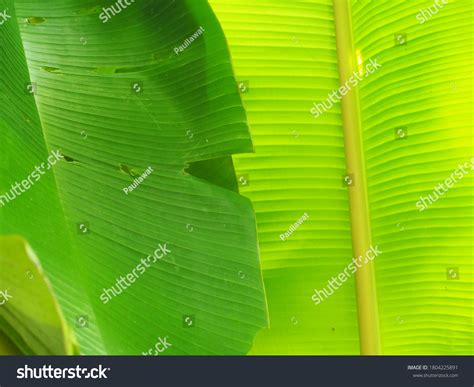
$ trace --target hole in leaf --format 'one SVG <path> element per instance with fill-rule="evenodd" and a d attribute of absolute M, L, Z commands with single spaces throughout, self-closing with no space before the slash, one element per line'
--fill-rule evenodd
<path fill-rule="evenodd" d="M 40 69 L 47 72 L 52 73 L 59 73 L 57 74 L 61 73 L 61 70 L 59 68 L 46 66 L 41 66 L 41 68 Z"/>
<path fill-rule="evenodd" d="M 31 25 L 35 25 L 40 24 L 46 21 L 46 18 L 40 17 L 28 17 L 25 19 L 25 23 Z"/>
<path fill-rule="evenodd" d="M 119 167 L 120 171 L 123 173 L 128 175 L 132 177 L 136 177 L 140 175 L 137 171 L 130 167 L 124 164 L 120 164 Z"/>
<path fill-rule="evenodd" d="M 64 161 L 68 162 L 69 163 L 74 163 L 79 161 L 75 159 L 62 153 L 61 152 Z"/>

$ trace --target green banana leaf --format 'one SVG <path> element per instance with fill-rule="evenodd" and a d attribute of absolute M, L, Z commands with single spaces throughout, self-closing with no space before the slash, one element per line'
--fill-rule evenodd
<path fill-rule="evenodd" d="M 244 354 L 301 354 L 473 354 L 473 279 L 472 78 L 472 4 L 467 0 L 451 2 L 422 22 L 420 12 L 433 4 L 429 1 L 297 0 L 210 0 L 213 12 L 206 1 L 143 1 L 110 16 L 105 2 L 72 0 L 40 2 L 1 0 L 0 5 L 15 17 L 1 26 L 0 193 L 9 191 L 12 183 L 25 178 L 54 151 L 62 159 L 31 189 L 0 208 L 0 234 L 20 234 L 33 246 L 53 286 L 68 322 L 74 328 L 83 354 L 142 354 L 164 336 L 172 345 L 164 354 Z M 310 108 L 342 84 L 341 68 L 360 72 L 374 58 L 383 65 L 356 87 L 351 111 L 343 114 L 339 102 L 315 119 Z M 355 247 L 369 241 L 382 252 L 370 265 L 374 276 L 357 273 L 317 306 L 311 296 L 348 267 Z M 57 328 L 53 337 L 70 342 L 47 350 L 0 319 L 0 346 L 6 352 L 45 353 L 74 348 L 72 336 Z M 164 256 L 120 294 L 110 296 L 117 279 L 128 274 L 160 246 Z M 436 193 L 433 189 L 452 175 L 458 178 L 448 192 Z M 364 157 L 353 171 L 351 151 L 354 147 Z M 355 195 L 367 202 L 362 211 L 352 203 Z M 267 323 L 263 274 L 271 326 L 261 330 Z M 351 171 L 367 183 L 352 185 Z M 368 225 L 367 230 L 355 226 L 354 220 Z M 366 342 L 372 343 L 376 351 L 366 351 Z M 341 42 L 349 42 L 350 50 L 341 49 Z M 233 65 L 241 95 L 237 94 Z M 420 211 L 425 200 L 434 202 Z M 224 35 L 212 11 L 224 28 Z"/>
<path fill-rule="evenodd" d="M 78 349 L 76 341 L 62 314 L 49 282 L 45 277 L 37 258 L 31 248 L 23 238 L 16 236 L 0 236 L 0 279 L 2 296 L 0 300 L 0 320 L 3 332 L 0 341 L 0 354 L 17 354 L 22 353 L 29 354 L 68 355 L 77 354 Z"/>
<path fill-rule="evenodd" d="M 472 46 L 472 1 L 451 2 L 423 24 L 416 15 L 433 3 L 429 1 L 348 1 L 353 36 L 342 36 L 354 42 L 354 56 L 347 56 L 342 64 L 337 48 L 336 12 L 347 0 L 260 0 L 210 0 L 226 35 L 248 116 L 255 149 L 255 155 L 238 155 L 234 157 L 240 192 L 251 199 L 256 212 L 263 274 L 268 300 L 270 327 L 257 334 L 251 354 L 358 354 L 360 343 L 357 309 L 370 308 L 379 309 L 380 336 L 374 331 L 368 339 L 379 343 L 381 354 L 473 354 L 473 182 L 471 171 L 426 211 L 421 212 L 417 203 L 462 164 L 467 163 L 472 170 L 473 143 Z M 338 66 L 363 67 L 371 59 L 377 59 L 382 67 L 359 83 L 361 135 L 365 169 L 369 211 L 364 214 L 371 226 L 372 241 L 382 252 L 373 262 L 377 297 L 373 305 L 356 302 L 354 275 L 318 306 L 311 300 L 314 290 L 323 288 L 351 262 L 353 243 L 359 230 L 351 228 L 348 190 L 362 190 L 361 186 L 348 187 L 341 104 L 337 103 L 315 120 L 310 111 L 314 103 L 325 100 L 330 92 L 340 88 Z M 305 220 L 287 238 L 284 233 L 306 213 Z"/>
<path fill-rule="evenodd" d="M 473 1 L 462 0 L 448 3 L 424 23 L 420 23 L 420 10 L 433 9 L 433 2 L 422 1 L 366 3 L 357 1 L 353 8 L 354 39 L 364 58 L 377 57 L 384 66 L 360 85 L 360 96 L 373 238 L 382 246 L 383 253 L 375 264 L 379 302 L 382 350 L 386 354 L 408 354 L 449 355 L 472 354 L 474 350 L 473 316 L 474 202 L 473 85 Z M 420 211 L 420 197 L 436 197 L 433 189 L 457 171 L 454 185 L 425 210 Z M 401 138 L 396 134 L 401 128 L 406 135 Z M 405 38 L 404 45 L 399 44 L 401 33 Z"/>
<path fill-rule="evenodd" d="M 3 51 L 0 69 L 2 82 L 1 155 L 0 192 L 8 192 L 11 184 L 27 177 L 54 151 L 60 160 L 29 189 L 0 208 L 0 234 L 21 234 L 33 247 L 54 287 L 68 323 L 74 328 L 83 354 L 143 354 L 153 347 L 160 337 L 171 344 L 164 355 L 219 354 L 246 354 L 251 347 L 255 333 L 267 324 L 266 306 L 258 254 L 255 219 L 250 201 L 237 193 L 231 154 L 252 151 L 250 135 L 222 30 L 209 5 L 192 1 L 137 2 L 103 23 L 102 6 L 95 1 L 76 0 L 31 2 L 3 0 L 2 4 L 14 17 L 0 29 Z M 134 279 L 122 290 L 116 281 L 133 273 Z M 142 261 L 156 252 L 155 262 L 146 266 Z"/>

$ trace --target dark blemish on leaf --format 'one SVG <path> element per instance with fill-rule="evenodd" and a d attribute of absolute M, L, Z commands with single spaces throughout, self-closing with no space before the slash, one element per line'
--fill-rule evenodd
<path fill-rule="evenodd" d="M 76 163 L 79 161 L 75 159 L 62 153 L 61 153 L 63 157 L 63 160 L 69 163 Z"/>
<path fill-rule="evenodd" d="M 28 17 L 25 19 L 25 23 L 29 25 L 35 25 L 43 23 L 46 21 L 46 18 L 40 17 Z"/>
<path fill-rule="evenodd" d="M 121 172 L 132 177 L 136 177 L 140 175 L 140 174 L 133 169 L 126 165 L 122 164 L 120 164 L 119 167 L 120 172 Z"/>
<path fill-rule="evenodd" d="M 41 66 L 40 69 L 47 72 L 52 73 L 60 74 L 62 73 L 60 69 L 55 67 L 43 66 Z"/>

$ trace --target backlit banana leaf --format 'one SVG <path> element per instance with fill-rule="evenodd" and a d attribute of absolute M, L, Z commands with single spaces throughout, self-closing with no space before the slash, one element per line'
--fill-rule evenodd
<path fill-rule="evenodd" d="M 451 1 L 424 23 L 420 23 L 419 11 L 432 5 L 432 1 L 347 1 L 351 24 L 336 20 L 347 0 L 260 0 L 210 0 L 211 4 L 224 28 L 249 120 L 256 153 L 252 155 L 237 155 L 234 159 L 241 192 L 251 199 L 256 211 L 264 280 L 268 299 L 270 327 L 258 333 L 252 354 L 357 354 L 362 343 L 357 313 L 365 308 L 379 309 L 380 336 L 374 331 L 363 339 L 375 342 L 382 354 L 468 354 L 473 352 L 472 318 L 473 314 L 473 172 L 468 173 L 426 211 L 419 211 L 420 196 L 427 196 L 462 164 L 468 163 L 471 171 L 473 148 L 472 44 L 473 24 L 472 1 Z M 361 215 L 371 226 L 367 234 L 351 226 L 348 193 L 363 189 L 356 181 L 352 187 L 345 183 L 346 171 L 343 121 L 339 101 L 316 119 L 310 112 L 314 103 L 324 101 L 332 91 L 339 88 L 338 64 L 361 72 L 372 57 L 383 65 L 358 85 L 360 100 L 355 116 L 348 117 L 351 123 L 361 122 L 364 169 L 356 172 L 367 175 L 368 210 Z M 373 245 L 378 245 L 382 253 L 373 262 L 375 271 L 374 306 L 356 302 L 353 276 L 318 306 L 312 302 L 313 289 L 322 289 L 352 261 L 352 245 L 361 237 L 371 239 Z M 336 38 L 353 42 L 353 55 L 337 49 Z M 305 212 L 309 217 L 285 238 L 285 233 Z M 348 31 L 354 36 L 340 36 Z"/>
<path fill-rule="evenodd" d="M 434 9 L 432 1 L 389 2 L 356 2 L 353 7 L 354 40 L 363 58 L 377 57 L 383 66 L 360 85 L 361 108 L 373 237 L 382 247 L 383 253 L 375 263 L 382 349 L 384 354 L 472 354 L 474 350 L 473 333 L 474 192 L 473 95 L 473 2 L 466 0 L 447 3 L 422 24 L 419 10 Z M 437 197 L 433 192 L 441 182 L 448 192 L 440 190 L 439 199 L 420 212 L 420 197 Z M 445 182 L 452 174 L 455 180 L 450 188 Z"/>

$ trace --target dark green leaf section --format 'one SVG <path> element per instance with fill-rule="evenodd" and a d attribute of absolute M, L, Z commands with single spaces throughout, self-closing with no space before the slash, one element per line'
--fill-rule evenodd
<path fill-rule="evenodd" d="M 224 159 L 233 153 L 250 151 L 252 147 L 245 116 L 237 90 L 223 33 L 208 5 L 192 1 L 159 1 L 155 3 L 135 3 L 103 23 L 100 18 L 102 2 L 69 0 L 37 2 L 17 1 L 17 11 L 31 79 L 36 85 L 35 97 L 40 117 L 31 123 L 31 137 L 21 134 L 20 115 L 15 113 L 2 130 L 13 138 L 9 147 L 2 144 L 5 157 L 12 160 L 22 147 L 25 171 L 0 176 L 5 189 L 48 155 L 42 143 L 44 135 L 49 151 L 59 149 L 66 157 L 52 168 L 59 188 L 43 192 L 39 197 L 59 199 L 64 215 L 37 202 L 37 207 L 52 214 L 51 226 L 33 229 L 28 239 L 34 244 L 46 233 L 69 232 L 73 251 L 44 254 L 37 250 L 55 286 L 64 289 L 81 283 L 86 291 L 82 296 L 92 309 L 67 314 L 87 317 L 88 324 L 77 328 L 84 353 L 100 353 L 99 343 L 110 354 L 140 354 L 155 345 L 158 337 L 166 337 L 172 345 L 165 354 L 245 354 L 250 349 L 255 333 L 266 325 L 265 301 L 259 263 L 254 214 L 249 201 L 230 190 L 229 178 L 222 185 L 195 166 L 192 176 L 184 171 L 189 163 L 210 159 Z M 2 226 L 6 232 L 24 233 L 34 211 L 25 211 L 25 203 L 43 183 L 37 185 L 8 205 L 15 205 L 16 211 L 2 213 Z M 151 265 L 124 289 L 120 289 L 116 281 L 130 273 L 161 245 L 171 251 Z M 2 72 L 14 67 L 25 68 L 18 37 L 13 35 L 7 38 L 18 53 Z M 17 107 L 24 76 L 22 72 L 12 85 L 20 91 L 16 94 L 6 93 L 13 107 Z M 65 272 L 75 266 L 77 275 L 69 287 L 61 281 Z M 104 305 L 100 297 L 112 288 L 117 289 Z M 189 43 L 198 30 L 204 31 Z"/>
<path fill-rule="evenodd" d="M 78 316 L 87 315 L 92 322 L 95 318 L 86 294 L 78 278 L 74 259 L 75 253 L 64 218 L 53 173 L 45 172 L 34 186 L 26 192 L 17 195 L 12 193 L 12 186 L 16 182 L 20 183 L 34 172 L 36 167 L 47 161 L 48 155 L 34 98 L 30 92 L 32 84 L 29 75 L 12 1 L 1 0 L 0 5 L 12 18 L 7 20 L 0 28 L 0 172 L 0 234 L 18 234 L 27 239 L 35 252 L 42 258 L 41 262 L 52 283 L 69 325 L 75 326 Z M 78 329 L 76 333 L 81 344 L 81 349 L 86 352 L 103 353 L 102 342 L 96 327 L 92 326 L 86 331 Z M 7 192 L 13 200 L 8 200 Z"/>
<path fill-rule="evenodd" d="M 238 184 L 236 179 L 233 161 L 231 157 L 223 157 L 215 159 L 199 161 L 192 163 L 186 168 L 186 172 L 194 176 L 210 182 L 213 184 L 223 187 L 233 191 L 238 192 Z"/>

